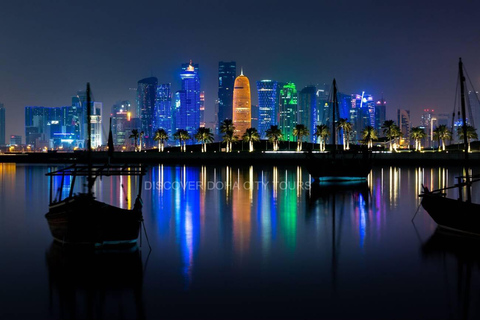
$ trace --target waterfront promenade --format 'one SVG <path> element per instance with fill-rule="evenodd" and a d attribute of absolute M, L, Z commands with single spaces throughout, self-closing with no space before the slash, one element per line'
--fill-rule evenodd
<path fill-rule="evenodd" d="M 272 165 L 301 165 L 307 158 L 309 152 L 298 152 L 290 151 L 286 152 L 260 151 L 253 152 L 241 151 L 236 151 L 229 153 L 214 151 L 203 153 L 199 151 L 175 152 L 159 152 L 155 150 L 138 152 L 115 152 L 112 162 L 117 163 L 175 164 L 200 165 L 220 164 L 225 165 L 233 164 L 240 165 L 251 165 L 255 164 Z M 440 152 L 398 152 L 394 153 L 377 151 L 372 153 L 371 157 L 374 165 L 412 165 L 427 166 L 450 165 L 463 165 L 464 153 L 458 151 Z M 10 153 L 0 154 L 0 163 L 37 163 L 41 164 L 70 163 L 82 163 L 86 162 L 85 152 L 50 152 L 46 153 Z M 96 163 L 106 163 L 108 158 L 107 152 L 92 152 L 92 160 Z M 469 153 L 470 165 L 480 165 L 480 152 Z M 331 153 L 324 153 L 312 152 L 314 157 L 325 159 L 333 157 Z M 346 153 L 344 157 L 361 157 L 362 153 Z"/>

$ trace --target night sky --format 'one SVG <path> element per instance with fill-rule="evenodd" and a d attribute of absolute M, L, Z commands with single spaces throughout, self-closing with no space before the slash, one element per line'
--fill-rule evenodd
<path fill-rule="evenodd" d="M 369 92 L 379 99 L 383 94 L 388 103 L 387 118 L 395 119 L 397 108 L 411 109 L 413 125 L 418 125 L 422 108 L 431 108 L 444 112 L 452 112 L 457 76 L 458 57 L 462 57 L 475 88 L 480 90 L 480 0 L 447 1 L 443 0 L 323 1 L 264 1 L 260 0 L 224 1 L 163 1 L 124 1 L 16 0 L 2 2 L 0 9 L 0 98 L 7 110 L 7 134 L 24 134 L 24 107 L 31 105 L 53 107 L 70 105 L 72 96 L 90 81 L 95 99 L 104 103 L 104 115 L 108 114 L 114 101 L 128 99 L 134 103 L 136 82 L 145 77 L 156 76 L 161 84 L 171 82 L 175 91 L 180 87 L 179 66 L 191 59 L 200 66 L 201 85 L 206 94 L 207 121 L 213 118 L 214 101 L 217 96 L 218 61 L 236 60 L 239 74 L 241 65 L 251 82 L 253 104 L 257 101 L 254 81 L 265 79 L 295 82 L 300 90 L 304 85 L 330 83 L 335 76 L 340 91 L 347 93 Z"/>

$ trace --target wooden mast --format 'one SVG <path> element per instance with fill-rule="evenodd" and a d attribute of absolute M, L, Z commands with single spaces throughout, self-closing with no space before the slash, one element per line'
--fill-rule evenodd
<path fill-rule="evenodd" d="M 461 101 L 462 123 L 464 145 L 465 163 L 466 189 L 467 191 L 467 202 L 471 202 L 470 179 L 468 169 L 468 148 L 467 127 L 466 118 L 465 95 L 465 78 L 463 72 L 463 64 L 461 58 L 459 60 L 460 89 L 461 87 Z"/>
<path fill-rule="evenodd" d="M 88 195 L 93 195 L 92 189 L 94 180 L 92 177 L 92 162 L 91 133 L 91 99 L 90 84 L 88 83 L 87 82 L 86 95 L 87 120 L 87 135 L 86 133 L 87 141 L 87 151 L 88 173 L 87 181 L 88 187 Z"/>

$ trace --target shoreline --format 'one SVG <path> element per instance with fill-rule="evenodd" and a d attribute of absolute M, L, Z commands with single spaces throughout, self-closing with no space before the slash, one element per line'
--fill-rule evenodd
<path fill-rule="evenodd" d="M 332 160 L 332 153 L 287 152 L 259 151 L 250 153 L 246 151 L 240 152 L 235 151 L 230 153 L 220 152 L 209 152 L 203 153 L 198 151 L 188 152 L 159 152 L 154 150 L 139 152 L 115 152 L 111 162 L 116 164 L 131 163 L 156 164 L 200 165 L 219 164 L 223 165 L 234 164 L 242 164 L 249 165 L 253 164 L 272 165 L 299 165 L 304 164 L 308 161 L 308 157 L 313 157 L 319 161 Z M 451 152 L 405 152 L 391 153 L 387 152 L 371 153 L 372 165 L 425 165 L 429 166 L 444 165 L 463 165 L 465 155 L 461 152 Z M 86 163 L 86 154 L 82 152 L 57 152 L 55 153 L 24 153 L 0 154 L 0 163 L 35 164 L 59 164 Z M 107 163 L 108 155 L 106 151 L 92 152 L 92 161 L 98 164 Z M 470 165 L 480 165 L 480 152 L 469 153 Z M 344 153 L 345 159 L 362 158 L 362 153 L 356 152 Z M 337 158 L 342 156 L 337 154 Z"/>

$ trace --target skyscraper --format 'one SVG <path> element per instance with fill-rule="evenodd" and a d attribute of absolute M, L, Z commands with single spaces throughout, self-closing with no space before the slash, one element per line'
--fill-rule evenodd
<path fill-rule="evenodd" d="M 131 103 L 127 100 L 123 101 L 120 101 L 112 106 L 111 116 L 112 122 L 112 135 L 113 141 L 115 146 L 122 146 L 120 147 L 126 146 L 126 140 L 128 139 L 129 133 L 127 130 L 128 125 L 127 122 L 129 122 L 131 118 Z"/>
<path fill-rule="evenodd" d="M 144 133 L 144 141 L 147 146 L 148 147 L 152 146 L 153 142 L 154 122 L 154 114 L 155 102 L 157 90 L 157 85 L 158 81 L 156 77 L 150 77 L 138 81 L 137 86 L 137 104 L 136 117 L 141 118 L 141 129 Z"/>
<path fill-rule="evenodd" d="M 233 124 L 235 127 L 235 133 L 241 138 L 247 129 L 251 127 L 251 96 L 249 79 L 243 75 L 243 69 L 240 76 L 235 79 L 233 95 Z"/>
<path fill-rule="evenodd" d="M 374 128 L 380 133 L 382 129 L 383 124 L 386 120 L 386 108 L 387 104 L 382 95 L 382 98 L 376 102 L 375 109 L 375 126 Z"/>
<path fill-rule="evenodd" d="M 6 144 L 5 139 L 5 111 L 4 104 L 2 103 L 0 103 L 0 146 L 4 145 Z"/>
<path fill-rule="evenodd" d="M 272 125 L 277 125 L 278 121 L 277 117 L 278 103 L 279 89 L 277 81 L 267 80 L 257 81 L 258 103 L 258 130 L 261 138 L 265 138 L 266 132 L 270 127 Z"/>
<path fill-rule="evenodd" d="M 358 141 L 362 139 L 362 131 L 365 127 L 370 126 L 375 127 L 375 106 L 372 95 L 362 92 L 362 94 L 351 94 L 351 100 L 350 119 L 349 119 L 353 126 L 352 134 L 355 138 Z"/>
<path fill-rule="evenodd" d="M 279 128 L 282 132 L 284 141 L 295 141 L 295 136 L 294 138 L 293 131 L 297 123 L 298 100 L 296 87 L 294 83 L 288 82 L 290 83 L 285 84 L 280 91 L 279 108 Z"/>
<path fill-rule="evenodd" d="M 232 119 L 233 101 L 233 92 L 234 84 L 236 76 L 236 62 L 232 61 L 228 62 L 220 61 L 219 63 L 218 80 L 218 122 L 217 127 L 219 127 L 221 122 L 227 119 Z"/>
<path fill-rule="evenodd" d="M 200 127 L 205 127 L 205 92 L 203 91 L 201 91 L 200 96 Z"/>
<path fill-rule="evenodd" d="M 309 138 L 312 143 L 314 141 L 314 137 L 316 121 L 317 105 L 317 99 L 316 94 L 317 90 L 315 86 L 307 86 L 300 91 L 298 98 L 298 103 L 297 124 L 303 124 L 309 131 Z"/>
<path fill-rule="evenodd" d="M 171 83 L 158 85 L 156 90 L 155 113 L 155 126 L 154 130 L 161 128 L 165 130 L 171 137 L 172 134 L 173 127 L 172 118 L 172 110 L 171 106 L 172 102 L 171 87 Z"/>
<path fill-rule="evenodd" d="M 182 129 L 187 130 L 192 137 L 200 126 L 200 87 L 199 68 L 198 64 L 193 64 L 191 60 L 190 63 L 182 64 L 182 71 L 180 75 L 182 82 L 182 90 L 176 91 L 176 102 L 174 114 L 175 120 L 175 130 Z"/>
<path fill-rule="evenodd" d="M 410 123 L 410 111 L 408 110 L 402 109 L 398 109 L 397 112 L 397 124 L 402 134 L 402 141 L 403 139 L 405 145 L 409 145 L 410 137 L 410 131 L 411 127 Z"/>

